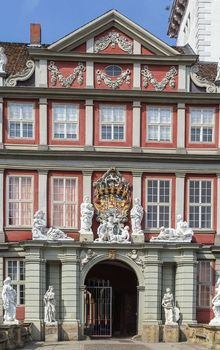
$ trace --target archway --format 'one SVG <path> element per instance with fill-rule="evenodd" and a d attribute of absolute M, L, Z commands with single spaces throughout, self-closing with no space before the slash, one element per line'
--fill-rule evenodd
<path fill-rule="evenodd" d="M 93 266 L 86 275 L 85 284 L 86 288 L 85 309 L 85 314 L 86 324 L 85 332 L 91 336 L 120 337 L 132 336 L 137 334 L 137 286 L 138 284 L 137 277 L 133 269 L 127 264 L 118 260 L 104 260 Z"/>

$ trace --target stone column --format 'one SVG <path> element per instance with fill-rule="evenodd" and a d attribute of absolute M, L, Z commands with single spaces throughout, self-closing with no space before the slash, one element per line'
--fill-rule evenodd
<path fill-rule="evenodd" d="M 136 90 L 140 90 L 141 88 L 141 67 L 140 63 L 134 63 L 133 70 L 133 89 Z"/>
<path fill-rule="evenodd" d="M 40 60 L 35 63 L 36 64 L 35 73 L 35 86 L 38 87 L 47 87 L 48 83 L 48 78 L 47 64 L 47 60 Z"/>
<path fill-rule="evenodd" d="M 4 202 L 6 206 L 6 201 L 4 201 L 4 170 L 2 169 L 0 169 L 0 243 L 5 241 L 4 228 Z M 5 209 L 7 209 L 6 207 Z"/>
<path fill-rule="evenodd" d="M 87 99 L 85 102 L 85 148 L 87 149 L 91 149 L 93 146 L 93 108 L 93 100 L 91 99 Z"/>
<path fill-rule="evenodd" d="M 139 170 L 132 172 L 133 178 L 133 185 L 132 200 L 134 203 L 134 199 L 137 198 L 141 201 L 142 197 L 142 171 L 137 171 Z"/>
<path fill-rule="evenodd" d="M 92 170 L 83 170 L 83 196 L 88 195 L 91 201 L 92 185 Z"/>
<path fill-rule="evenodd" d="M 93 53 L 94 51 L 94 38 L 91 38 L 87 40 L 86 43 L 86 52 L 89 53 Z"/>
<path fill-rule="evenodd" d="M 178 91 L 180 92 L 184 92 L 188 91 L 185 89 L 187 88 L 186 83 L 186 66 L 184 65 L 179 65 L 178 83 Z"/>
<path fill-rule="evenodd" d="M 48 171 L 44 170 L 38 170 L 38 209 L 43 211 L 45 214 L 45 218 L 47 224 L 47 179 Z"/>
<path fill-rule="evenodd" d="M 66 248 L 66 251 L 61 261 L 62 265 L 61 281 L 62 295 L 62 340 L 78 340 L 79 330 L 79 318 L 80 308 L 79 285 L 79 262 L 76 255 L 76 251 L 72 248 Z"/>
<path fill-rule="evenodd" d="M 176 198 L 175 219 L 176 219 L 178 214 L 182 215 L 182 218 L 184 218 L 184 198 L 185 180 L 185 173 L 176 173 Z"/>
<path fill-rule="evenodd" d="M 47 149 L 48 145 L 47 136 L 48 127 L 47 126 L 47 99 L 45 98 L 40 98 L 39 103 L 39 126 L 40 124 L 39 135 L 40 138 L 39 143 L 39 148 L 42 149 Z"/>
<path fill-rule="evenodd" d="M 138 302 L 138 313 L 137 328 L 137 333 L 138 335 L 142 335 L 143 329 L 142 330 L 143 320 L 143 308 L 144 302 L 145 290 L 145 286 L 137 286 Z"/>
<path fill-rule="evenodd" d="M 220 174 L 217 174 L 217 229 L 215 239 L 215 244 L 219 245 L 220 243 Z"/>
<path fill-rule="evenodd" d="M 138 41 L 134 40 L 133 43 L 133 54 L 137 54 L 140 55 L 141 53 L 141 45 Z"/>
<path fill-rule="evenodd" d="M 30 247 L 27 251 L 25 261 L 25 317 L 25 321 L 33 323 L 32 332 L 32 336 L 33 340 L 44 340 L 43 328 L 44 312 L 44 308 L 43 297 L 46 291 L 46 261 L 43 259 L 40 245 L 38 242 L 38 246 Z"/>
<path fill-rule="evenodd" d="M 0 149 L 3 148 L 3 98 L 0 98 Z"/>
<path fill-rule="evenodd" d="M 182 150 L 182 153 L 185 149 L 185 104 L 183 103 L 178 103 L 177 108 L 177 150 L 181 152 Z"/>
<path fill-rule="evenodd" d="M 197 323 L 196 318 L 196 289 L 197 265 L 196 258 L 193 251 L 189 249 L 183 251 L 179 261 L 177 262 L 176 277 L 176 290 L 175 294 L 176 298 L 176 304 L 180 309 L 182 316 L 183 320 L 183 324 L 192 323 Z"/>
<path fill-rule="evenodd" d="M 218 106 L 218 117 L 220 121 L 220 103 Z M 220 152 L 220 136 L 218 139 L 218 152 Z M 219 127 L 217 131 L 216 129 L 216 134 L 217 132 L 219 136 L 220 134 L 220 124 L 219 122 Z M 217 88 L 219 89 L 218 92 L 220 92 L 220 87 Z"/>
<path fill-rule="evenodd" d="M 140 124 L 141 116 L 141 105 L 140 101 L 133 101 L 133 117 L 132 136 L 132 147 L 134 151 L 140 151 L 140 138 L 141 128 Z"/>
<path fill-rule="evenodd" d="M 94 62 L 89 60 L 87 61 L 86 62 L 86 87 L 89 88 L 94 88 Z"/>
<path fill-rule="evenodd" d="M 0 293 L 2 293 L 3 279 L 4 279 L 3 276 L 7 277 L 8 276 L 4 274 L 4 261 L 3 257 L 0 257 L 0 284 L 1 288 Z M 4 323 L 3 322 L 3 305 L 2 298 L 0 298 L 0 324 Z"/>

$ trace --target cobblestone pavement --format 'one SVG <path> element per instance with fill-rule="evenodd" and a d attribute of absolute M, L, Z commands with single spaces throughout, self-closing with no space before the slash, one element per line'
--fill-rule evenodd
<path fill-rule="evenodd" d="M 149 344 L 143 343 L 139 341 L 135 341 L 128 339 L 115 340 L 111 339 L 112 340 L 100 340 L 84 341 L 76 342 L 72 341 L 68 342 L 37 342 L 29 344 L 25 347 L 25 350 L 204 350 L 207 348 L 196 345 L 191 345 L 184 343 L 161 343 Z"/>

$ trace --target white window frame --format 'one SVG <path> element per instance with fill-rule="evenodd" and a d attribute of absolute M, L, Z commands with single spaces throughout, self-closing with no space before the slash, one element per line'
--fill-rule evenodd
<path fill-rule="evenodd" d="M 190 107 L 189 112 L 189 143 L 192 144 L 214 144 L 215 140 L 215 127 L 216 129 L 215 120 L 215 108 L 209 107 L 206 108 L 202 107 L 195 108 L 197 107 Z M 201 121 L 203 118 L 203 114 L 204 110 L 209 110 L 213 111 L 213 124 L 203 124 L 202 122 L 199 124 L 192 125 L 192 121 L 191 119 L 192 115 L 191 112 L 196 110 L 200 110 L 201 112 Z M 210 128 L 211 126 L 213 131 L 212 134 L 212 141 L 205 141 L 201 140 L 203 136 L 203 128 Z M 200 128 L 200 141 L 192 141 L 192 139 L 191 130 L 193 126 L 199 128 Z"/>
<path fill-rule="evenodd" d="M 76 225 L 73 227 L 66 226 L 62 226 L 60 225 L 61 228 L 68 229 L 77 229 L 78 227 L 78 186 L 78 177 L 72 176 L 52 176 L 51 179 L 51 200 L 51 216 L 52 226 L 53 224 L 53 210 L 54 204 L 62 204 L 65 209 L 67 207 L 64 205 L 68 204 L 66 201 L 65 200 L 61 202 L 59 201 L 55 201 L 53 200 L 54 196 L 54 179 L 60 179 L 65 180 L 64 183 L 65 183 L 64 188 L 64 194 L 65 192 L 66 180 L 69 179 L 73 180 L 73 178 L 76 182 L 76 196 L 77 202 L 75 203 L 68 203 L 74 205 L 76 205 L 76 215 L 75 213 L 76 219 Z M 66 212 L 64 209 L 63 222 L 64 224 L 66 221 Z"/>
<path fill-rule="evenodd" d="M 212 290 L 212 261 L 208 260 L 200 260 L 198 261 L 197 270 L 197 300 L 196 307 L 200 309 L 209 309 L 211 308 Z M 201 270 L 200 263 L 209 263 L 210 269 L 210 281 L 208 282 L 199 282 L 201 281 L 201 277 L 204 273 L 205 272 Z M 202 305 L 201 302 L 201 286 L 208 286 L 209 288 L 209 305 Z"/>
<path fill-rule="evenodd" d="M 24 227 L 30 228 L 31 226 L 31 224 L 27 226 L 28 225 L 21 225 L 21 207 L 20 203 L 24 202 L 28 203 L 32 203 L 31 209 L 32 211 L 32 217 L 33 219 L 34 211 L 34 176 L 32 175 L 18 175 L 14 174 L 16 175 L 7 175 L 7 181 L 6 179 L 7 189 L 7 211 L 6 209 L 7 217 L 7 226 L 10 227 L 21 227 L 26 228 Z M 9 200 L 9 178 L 12 177 L 19 177 L 19 195 L 21 192 L 21 178 L 27 177 L 31 178 L 32 185 L 31 186 L 32 196 L 32 200 L 29 201 L 25 200 L 17 199 L 19 200 Z M 9 203 L 19 203 L 19 225 L 10 225 L 9 222 Z"/>
<path fill-rule="evenodd" d="M 99 132 L 100 138 L 99 136 L 100 141 L 105 142 L 125 142 L 126 140 L 127 121 L 127 116 L 126 105 L 119 105 L 121 104 L 116 105 L 106 104 L 102 104 L 101 106 L 100 104 L 99 115 Z M 102 117 L 101 112 L 103 107 L 106 108 L 106 107 L 115 108 L 122 107 L 124 112 L 124 123 L 112 122 L 108 122 L 102 123 Z M 114 125 L 123 125 L 124 129 L 124 138 L 115 140 L 113 137 L 114 137 Z M 111 125 L 111 139 L 102 139 L 102 125 Z"/>
<path fill-rule="evenodd" d="M 211 226 L 210 228 L 192 227 L 193 229 L 203 231 L 212 230 L 213 228 L 213 199 L 214 201 L 213 194 L 213 189 L 214 183 L 213 179 L 205 178 L 190 178 L 188 181 L 187 187 L 188 193 L 187 204 L 188 202 L 188 216 L 187 220 L 189 224 L 190 209 L 190 205 L 191 206 L 199 207 L 199 223 L 201 227 L 201 208 L 209 206 L 211 209 Z M 205 204 L 201 202 L 201 182 L 203 181 L 207 181 L 211 182 L 211 203 L 209 204 L 207 203 Z M 190 181 L 198 181 L 200 182 L 199 186 L 199 190 L 200 202 L 195 204 L 192 203 L 191 205 L 190 200 Z"/>
<path fill-rule="evenodd" d="M 146 142 L 151 143 L 165 143 L 169 144 L 173 142 L 173 107 L 169 106 L 162 106 L 152 105 L 148 105 L 146 108 Z M 170 111 L 170 123 L 164 124 L 162 124 L 162 126 L 166 126 L 170 127 L 170 139 L 169 141 L 163 140 L 161 140 L 160 129 L 161 129 L 161 124 L 160 119 L 161 109 L 166 109 Z M 157 140 L 153 140 L 149 139 L 149 135 L 148 128 L 149 125 L 154 125 L 158 126 L 158 136 Z M 149 123 L 149 113 L 151 109 L 156 109 L 158 110 L 158 114 L 159 122 L 157 123 Z"/>
<path fill-rule="evenodd" d="M 10 276 L 9 273 L 9 269 L 8 271 L 9 265 L 9 261 L 16 261 L 17 263 L 17 279 L 15 280 L 12 279 L 12 285 L 17 286 L 16 293 L 17 291 L 17 305 L 25 305 L 25 285 L 26 279 L 25 274 L 26 276 L 25 269 L 25 259 L 18 259 L 12 258 L 8 258 L 6 259 L 5 260 L 5 275 L 6 277 Z M 20 304 L 20 286 L 23 285 L 24 287 L 24 304 Z M 21 280 L 20 277 L 20 262 L 23 262 L 24 266 L 24 280 Z"/>
<path fill-rule="evenodd" d="M 52 140 L 59 140 L 60 142 L 65 141 L 72 141 L 72 142 L 80 140 L 79 139 L 79 131 L 80 113 L 80 105 L 77 103 L 53 103 L 52 106 Z M 77 114 L 78 114 L 77 117 L 78 118 L 77 122 L 69 121 L 66 120 L 66 107 L 69 106 L 76 106 L 78 107 Z M 60 106 L 65 107 L 65 120 L 59 122 L 55 122 L 54 117 L 54 107 L 56 106 Z M 67 126 L 70 124 L 76 124 L 77 126 L 77 137 L 75 138 L 68 138 L 67 135 Z M 64 124 L 64 138 L 55 137 L 55 124 Z"/>
<path fill-rule="evenodd" d="M 159 208 L 162 206 L 168 206 L 169 210 L 169 228 L 171 225 L 171 219 L 172 207 L 171 209 L 172 203 L 172 179 L 168 178 L 160 178 L 154 177 L 156 178 L 146 178 L 145 181 L 145 203 L 146 213 L 147 213 L 147 211 L 149 205 L 153 205 L 157 206 L 157 227 L 149 227 L 148 225 L 147 214 L 146 215 L 145 218 L 145 228 L 151 230 L 156 230 L 160 229 L 159 220 Z M 161 181 L 169 181 L 169 203 L 161 203 L 159 200 L 159 190 L 157 196 L 157 202 L 148 202 L 148 180 L 157 181 L 157 187 L 160 180 Z"/>
<path fill-rule="evenodd" d="M 13 140 L 16 139 L 34 140 L 35 138 L 35 104 L 30 102 L 8 102 L 8 138 Z M 32 110 L 32 119 L 27 119 L 23 120 L 22 118 L 21 109 L 20 112 L 20 117 L 17 119 L 10 120 L 10 106 L 14 105 L 20 105 L 18 106 L 25 105 L 30 105 L 33 107 Z M 10 135 L 10 122 L 20 123 L 20 136 L 14 136 L 14 137 Z M 26 123 L 32 123 L 32 137 L 24 137 L 23 134 L 23 124 L 25 124 Z"/>

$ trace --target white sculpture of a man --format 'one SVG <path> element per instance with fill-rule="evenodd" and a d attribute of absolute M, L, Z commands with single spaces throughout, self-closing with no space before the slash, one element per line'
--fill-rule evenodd
<path fill-rule="evenodd" d="M 44 296 L 45 314 L 44 321 L 47 323 L 52 323 L 56 322 L 56 320 L 55 316 L 56 312 L 55 308 L 56 306 L 55 295 L 53 286 L 49 286 L 49 287 Z"/>
<path fill-rule="evenodd" d="M 137 198 L 135 198 L 134 203 L 134 205 L 130 212 L 132 228 L 132 233 L 137 234 L 137 233 L 139 234 L 143 233 L 142 229 L 141 228 L 141 222 L 143 218 L 143 214 L 144 212 L 143 208 L 140 204 L 140 200 Z"/>
<path fill-rule="evenodd" d="M 81 227 L 80 231 L 83 232 L 91 232 L 92 220 L 94 214 L 94 210 L 93 206 L 90 202 L 89 196 L 85 195 L 84 197 L 84 201 L 82 202 L 80 207 L 81 209 Z"/>
<path fill-rule="evenodd" d="M 216 284 L 215 289 L 215 295 L 213 299 L 212 300 L 213 307 L 212 307 L 214 314 L 214 318 L 210 321 L 209 325 L 216 326 L 220 326 L 220 278 L 219 278 Z"/>
<path fill-rule="evenodd" d="M 174 311 L 174 300 L 173 295 L 171 292 L 170 288 L 166 288 L 166 292 L 163 297 L 162 301 L 162 305 L 164 309 L 165 315 L 165 325 L 174 325 L 178 324 L 174 321 L 176 321 Z"/>
<path fill-rule="evenodd" d="M 0 47 L 0 73 L 5 73 L 5 67 L 7 63 L 8 59 L 7 61 L 7 57 L 5 53 L 5 49 L 2 47 Z"/>
<path fill-rule="evenodd" d="M 3 283 L 2 296 L 4 312 L 4 323 L 11 322 L 16 322 L 16 292 L 12 286 L 11 283 L 11 278 L 9 277 L 7 277 L 4 281 Z"/>

